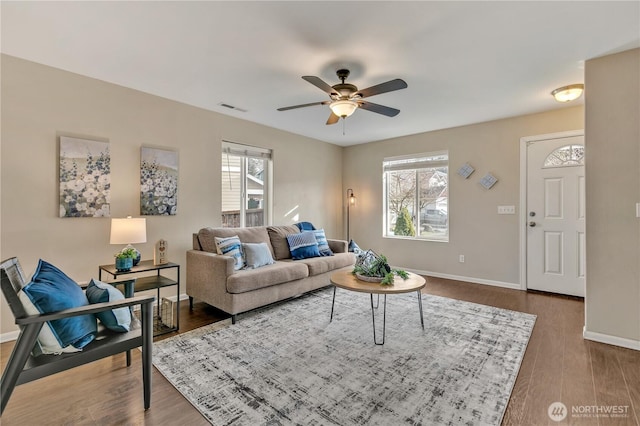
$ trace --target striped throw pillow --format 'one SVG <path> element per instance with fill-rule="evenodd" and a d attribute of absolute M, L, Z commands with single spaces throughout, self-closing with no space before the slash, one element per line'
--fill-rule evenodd
<path fill-rule="evenodd" d="M 215 237 L 216 250 L 218 254 L 223 255 L 230 256 L 234 258 L 234 270 L 239 270 L 243 268 L 245 263 L 244 257 L 242 249 L 242 245 L 238 236 L 233 236 L 225 238 Z"/>

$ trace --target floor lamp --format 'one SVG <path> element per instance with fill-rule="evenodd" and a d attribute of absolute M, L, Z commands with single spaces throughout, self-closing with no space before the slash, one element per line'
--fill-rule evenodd
<path fill-rule="evenodd" d="M 350 207 L 355 206 L 356 200 L 356 198 L 352 189 L 348 187 L 347 192 L 347 201 L 348 199 L 347 206 L 347 241 L 350 242 L 350 234 L 349 230 L 350 220 Z"/>

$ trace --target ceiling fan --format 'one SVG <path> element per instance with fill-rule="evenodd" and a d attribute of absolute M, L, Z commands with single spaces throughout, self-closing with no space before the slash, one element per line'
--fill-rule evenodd
<path fill-rule="evenodd" d="M 358 107 L 373 112 L 392 117 L 396 116 L 401 110 L 361 100 L 365 98 L 384 93 L 407 88 L 407 83 L 401 79 L 395 79 L 362 90 L 358 90 L 357 86 L 344 82 L 351 72 L 346 69 L 339 69 L 336 73 L 338 77 L 342 82 L 338 84 L 331 86 L 318 77 L 314 76 L 302 76 L 303 79 L 319 88 L 329 95 L 331 100 L 310 103 L 286 107 L 278 108 L 278 111 L 284 111 L 299 108 L 318 105 L 329 105 L 331 112 L 326 124 L 329 125 L 337 123 L 340 118 L 346 118 L 353 114 Z"/>

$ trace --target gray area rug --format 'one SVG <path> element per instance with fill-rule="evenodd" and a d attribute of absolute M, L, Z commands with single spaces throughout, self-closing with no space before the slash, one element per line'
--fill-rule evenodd
<path fill-rule="evenodd" d="M 235 326 L 226 321 L 201 328 L 154 344 L 153 364 L 213 425 L 500 425 L 535 321 L 533 315 L 423 294 L 425 329 L 421 328 L 416 293 L 387 296 L 386 341 L 384 346 L 373 345 L 370 295 L 338 289 L 333 322 L 329 322 L 333 289 L 325 288 L 293 300 L 241 315 Z M 381 328 L 382 297 L 375 322 Z"/>

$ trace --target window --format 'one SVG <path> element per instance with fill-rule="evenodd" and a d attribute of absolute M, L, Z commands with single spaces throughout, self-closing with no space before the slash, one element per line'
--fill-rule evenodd
<path fill-rule="evenodd" d="M 222 198 L 222 227 L 246 227 L 263 226 L 267 224 L 269 215 L 267 199 L 269 184 L 269 169 L 271 162 L 271 150 L 223 141 L 222 146 L 222 186 L 221 190 Z"/>
<path fill-rule="evenodd" d="M 566 145 L 555 150 L 545 159 L 543 168 L 580 166 L 584 165 L 584 145 Z"/>
<path fill-rule="evenodd" d="M 438 152 L 399 157 L 385 158 L 383 164 L 384 206 L 384 236 L 390 237 L 444 241 L 448 241 L 449 227 L 448 216 L 448 152 Z"/>

